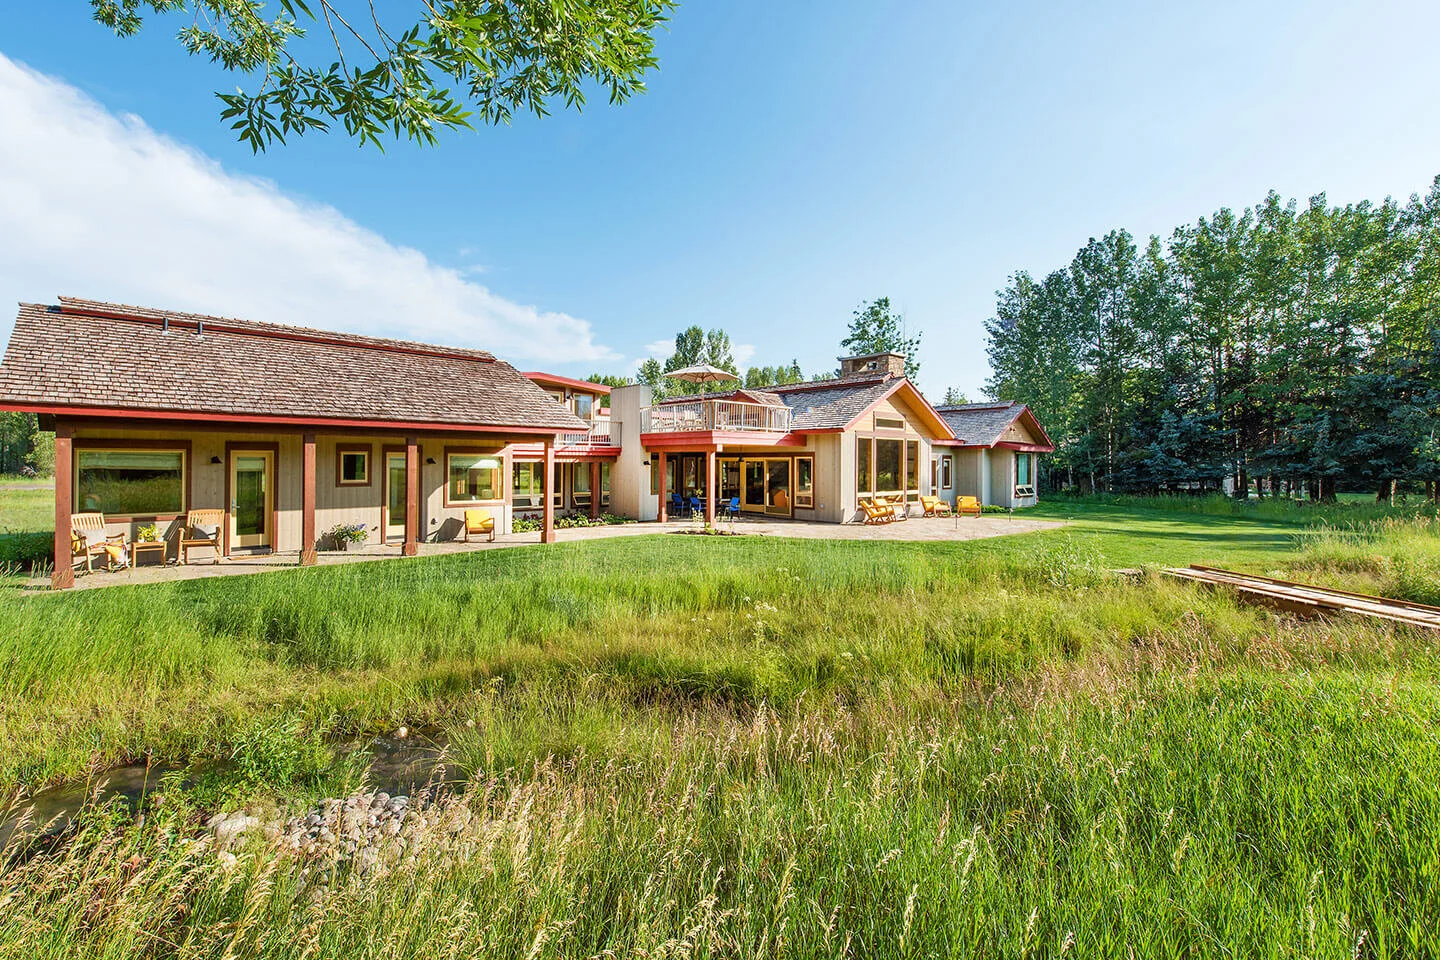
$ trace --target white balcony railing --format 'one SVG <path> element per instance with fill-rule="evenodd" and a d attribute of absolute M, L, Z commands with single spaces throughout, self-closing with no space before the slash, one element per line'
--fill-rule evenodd
<path fill-rule="evenodd" d="M 790 430 L 792 411 L 787 407 L 726 400 L 697 400 L 649 407 L 641 409 L 641 433 L 663 433 L 705 431 L 776 432 L 784 433 Z"/>
<path fill-rule="evenodd" d="M 579 448 L 610 447 L 620 445 L 619 426 L 608 421 L 595 421 L 587 433 L 562 433 L 557 439 L 557 447 Z"/>

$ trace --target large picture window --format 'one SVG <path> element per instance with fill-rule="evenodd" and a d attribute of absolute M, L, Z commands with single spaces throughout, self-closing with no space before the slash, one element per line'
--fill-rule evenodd
<path fill-rule="evenodd" d="M 902 440 L 875 439 L 875 481 L 877 493 L 899 492 L 901 488 L 901 460 Z"/>
<path fill-rule="evenodd" d="M 503 499 L 502 457 L 497 453 L 453 453 L 447 455 L 447 500 L 453 504 L 460 504 L 499 501 Z"/>
<path fill-rule="evenodd" d="M 75 509 L 79 512 L 100 512 L 117 516 L 179 515 L 185 512 L 185 482 L 186 456 L 183 450 L 84 450 L 76 452 Z"/>
<path fill-rule="evenodd" d="M 591 476 L 590 465 L 586 463 L 578 463 L 572 466 L 571 492 L 572 502 L 578 506 L 588 506 L 591 501 L 591 493 L 590 484 Z"/>
<path fill-rule="evenodd" d="M 869 496 L 874 490 L 871 470 L 873 441 L 867 437 L 858 437 L 856 441 L 857 445 L 857 490 L 861 496 Z"/>
<path fill-rule="evenodd" d="M 813 507 L 813 457 L 797 457 L 796 462 L 795 493 L 795 507 Z"/>

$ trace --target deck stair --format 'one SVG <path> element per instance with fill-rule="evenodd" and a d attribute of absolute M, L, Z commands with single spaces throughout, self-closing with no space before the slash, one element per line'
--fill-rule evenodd
<path fill-rule="evenodd" d="M 1244 574 L 1201 565 L 1193 565 L 1187 568 L 1167 568 L 1162 571 L 1166 576 L 1195 582 L 1215 588 L 1225 587 L 1235 590 L 1241 598 L 1303 615 L 1345 613 L 1392 621 L 1440 631 L 1440 607 L 1331 589 L 1250 574 Z"/>

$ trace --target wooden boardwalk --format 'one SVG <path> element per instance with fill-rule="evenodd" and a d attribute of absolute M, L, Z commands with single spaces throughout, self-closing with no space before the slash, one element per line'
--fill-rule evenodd
<path fill-rule="evenodd" d="M 1187 568 L 1167 568 L 1162 572 L 1167 576 L 1199 583 L 1215 588 L 1226 587 L 1235 590 L 1241 598 L 1303 615 L 1346 613 L 1440 630 L 1440 607 L 1325 588 L 1250 574 L 1244 574 L 1206 566 L 1193 565 Z"/>

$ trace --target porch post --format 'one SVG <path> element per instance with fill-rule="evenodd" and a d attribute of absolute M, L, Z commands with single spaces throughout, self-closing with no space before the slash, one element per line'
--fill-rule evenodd
<path fill-rule="evenodd" d="M 416 556 L 418 552 L 419 505 L 419 471 L 420 467 L 418 437 L 408 436 L 406 440 L 406 517 L 404 539 L 402 550 L 403 556 Z"/>
<path fill-rule="evenodd" d="M 312 433 L 302 434 L 302 519 L 300 565 L 314 565 L 318 561 L 315 517 L 316 505 L 316 435 Z"/>
<path fill-rule="evenodd" d="M 551 436 L 544 441 L 544 493 L 541 536 L 541 543 L 555 543 L 554 516 L 554 485 L 555 469 L 554 448 L 555 438 Z"/>
<path fill-rule="evenodd" d="M 54 564 L 52 574 L 52 588 L 57 589 L 66 589 L 74 586 L 71 538 L 71 506 L 73 494 L 73 453 L 72 432 L 69 425 L 57 419 L 56 427 L 54 467 L 55 477 Z"/>
<path fill-rule="evenodd" d="M 601 495 L 600 485 L 601 469 L 600 460 L 592 460 L 589 466 L 590 470 L 590 487 L 591 493 L 590 516 L 593 519 L 600 517 Z"/>
<path fill-rule="evenodd" d="M 657 518 L 659 523 L 665 523 L 668 519 L 668 500 L 667 483 L 666 454 L 662 451 L 657 454 L 658 458 L 658 511 Z"/>
<path fill-rule="evenodd" d="M 707 527 L 713 526 L 715 522 L 717 501 L 717 454 L 713 451 L 707 451 L 705 455 L 706 459 L 706 476 L 705 523 Z"/>

